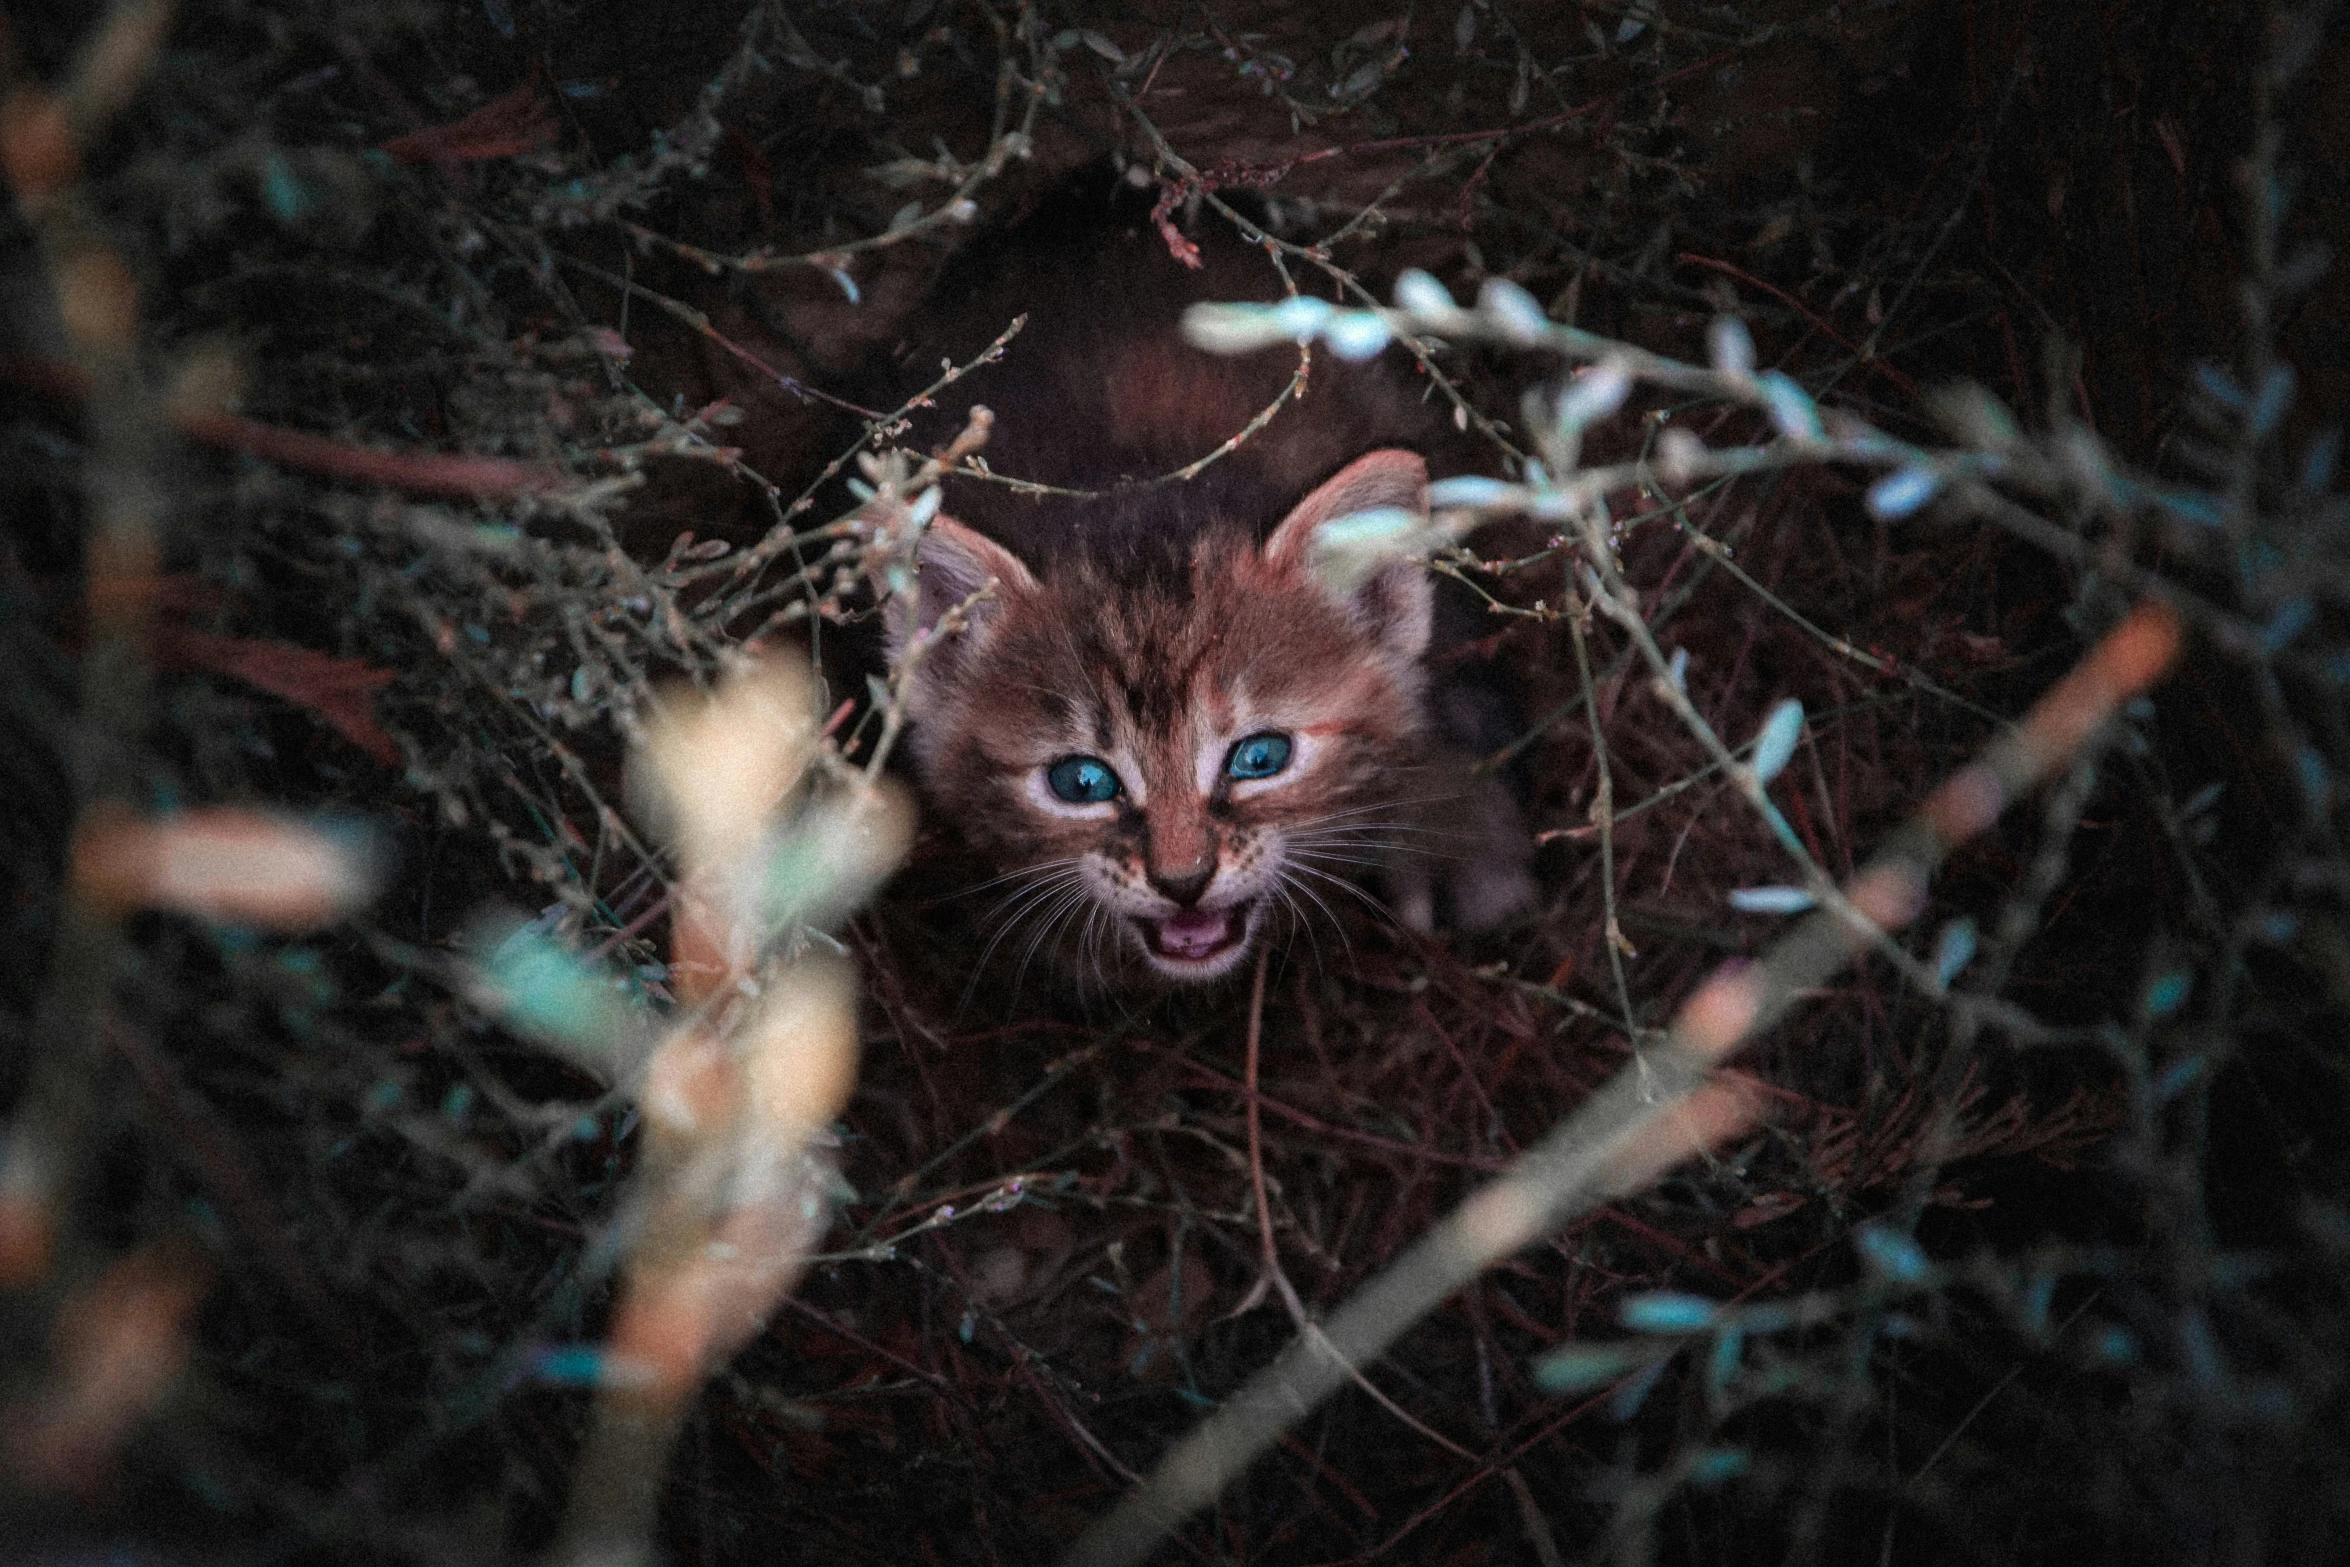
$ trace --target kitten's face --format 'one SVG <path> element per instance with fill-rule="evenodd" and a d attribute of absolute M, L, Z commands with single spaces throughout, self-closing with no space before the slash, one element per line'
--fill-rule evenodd
<path fill-rule="evenodd" d="M 1425 469 L 1411 453 L 1381 452 L 1362 459 L 1306 500 L 1260 549 L 1238 527 L 1202 533 L 1183 579 L 1116 585 L 1083 558 L 1033 571 L 975 532 L 940 518 L 922 549 L 922 622 L 927 626 L 992 576 L 997 598 L 927 651 L 914 683 L 914 749 L 932 800 L 1007 876 L 1004 936 L 1073 951 L 1107 970 L 1139 963 L 1169 981 L 1211 981 L 1239 968 L 1278 913 L 1301 917 L 1347 892 L 1348 871 L 1381 858 L 1424 752 L 1420 658 L 1429 636 L 1429 583 L 1416 562 L 1399 560 L 1343 595 L 1312 573 L 1311 537 L 1322 522 L 1380 505 L 1425 510 Z M 912 622 L 901 614 L 894 639 L 903 653 Z"/>

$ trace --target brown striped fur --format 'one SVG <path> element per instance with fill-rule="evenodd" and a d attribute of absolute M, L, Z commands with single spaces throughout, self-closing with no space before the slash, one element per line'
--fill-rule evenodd
<path fill-rule="evenodd" d="M 942 427 L 981 395 L 996 409 L 999 435 L 987 453 L 998 469 L 1062 485 L 1122 486 L 1106 497 L 1030 499 L 959 477 L 920 549 L 918 602 L 891 607 L 892 658 L 991 580 L 993 596 L 970 605 L 967 625 L 928 648 L 910 689 L 913 755 L 931 805 L 1002 872 L 998 938 L 1020 955 L 1049 951 L 1090 979 L 1207 981 L 1235 972 L 1266 933 L 1328 927 L 1369 877 L 1405 924 L 1429 929 L 1439 898 L 1459 924 L 1493 924 L 1531 896 L 1526 840 L 1508 796 L 1438 735 L 1428 695 L 1431 579 L 1416 561 L 1395 559 L 1350 593 L 1333 592 L 1310 569 L 1308 544 L 1320 523 L 1377 506 L 1426 511 L 1428 466 L 1416 451 L 1432 424 L 1390 368 L 1316 365 L 1311 390 L 1250 444 L 1187 483 L 1131 485 L 1211 450 L 1271 399 L 1297 363 L 1294 351 L 1226 361 L 1190 349 L 1172 329 L 1185 298 L 1233 293 L 1236 259 L 1211 248 L 1211 277 L 1186 277 L 1139 224 L 1083 250 L 1036 248 L 1002 261 L 962 335 L 1001 321 L 1004 301 L 1025 302 L 1035 318 L 1002 372 L 943 411 Z M 1117 770 L 1120 796 L 1090 805 L 1057 798 L 1048 769 L 1069 757 L 1099 757 Z M 1236 741 L 1270 732 L 1291 741 L 1291 762 L 1273 777 L 1237 780 L 1225 771 Z"/>

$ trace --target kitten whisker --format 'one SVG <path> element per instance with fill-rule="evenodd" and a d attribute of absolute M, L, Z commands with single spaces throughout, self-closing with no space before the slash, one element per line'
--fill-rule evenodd
<path fill-rule="evenodd" d="M 1413 823 L 1359 822 L 1331 825 L 1310 822 L 1297 827 L 1282 829 L 1284 842 L 1349 844 L 1367 847 L 1390 847 L 1401 850 L 1419 850 L 1429 842 L 1471 844 L 1477 841 L 1477 834 L 1452 828 L 1434 827 Z"/>
<path fill-rule="evenodd" d="M 1023 950 L 1022 959 L 1014 980 L 1014 990 L 1016 994 L 1032 961 L 1047 938 L 1065 922 L 1070 913 L 1086 905 L 1091 896 L 1090 889 L 1080 883 L 1063 894 L 1042 919 Z"/>
<path fill-rule="evenodd" d="M 1327 813 L 1302 820 L 1286 830 L 1297 833 L 1328 831 L 1361 831 L 1439 836 L 1469 836 L 1458 829 L 1432 825 L 1415 817 L 1410 807 L 1456 802 L 1460 797 L 1455 795 L 1432 795 L 1380 801 Z"/>
<path fill-rule="evenodd" d="M 1034 923 L 1023 958 L 1024 965 L 1044 935 L 1085 898 L 1088 890 L 1074 879 L 1057 887 L 1049 898 L 1038 899 L 1027 912 Z"/>
<path fill-rule="evenodd" d="M 1467 838 L 1475 836 L 1453 828 L 1433 827 L 1422 823 L 1370 821 L 1335 823 L 1324 821 L 1309 821 L 1285 830 L 1291 834 L 1310 836 L 1342 836 L 1356 834 L 1412 835 L 1441 838 Z"/>
<path fill-rule="evenodd" d="M 1350 963 L 1354 961 L 1350 938 L 1343 922 L 1324 900 L 1307 885 L 1298 881 L 1284 869 L 1278 872 L 1275 886 L 1314 946 L 1316 962 L 1321 962 L 1318 941 L 1313 937 L 1312 922 L 1289 895 L 1291 889 L 1304 894 L 1324 915 L 1339 938 Z"/>
<path fill-rule="evenodd" d="M 1271 896 L 1278 898 L 1281 904 L 1280 912 L 1292 927 L 1304 933 L 1312 950 L 1315 964 L 1319 967 L 1322 961 L 1319 944 L 1311 923 L 1299 908 L 1282 881 L 1277 879 L 1269 890 Z M 1269 929 L 1263 938 L 1269 943 L 1274 939 Z M 1274 915 L 1269 911 L 1266 917 L 1269 924 Z"/>
<path fill-rule="evenodd" d="M 1065 893 L 1071 884 L 1081 881 L 1080 873 L 1063 871 L 1008 894 L 989 915 L 994 928 L 972 969 L 959 1006 L 967 1008 L 976 994 L 981 980 L 997 948 L 1056 892 Z M 1017 1000 L 1019 980 L 1016 975 L 1013 987 L 1013 999 Z"/>
<path fill-rule="evenodd" d="M 980 960 L 983 965 L 995 946 L 1020 924 L 1053 902 L 1055 898 L 1083 885 L 1083 876 L 1070 872 L 1021 890 L 1007 899 L 989 916 L 996 929 Z"/>
<path fill-rule="evenodd" d="M 1381 868 L 1388 862 L 1381 858 L 1341 854 L 1326 850 L 1291 849 L 1290 857 L 1302 860 L 1311 860 L 1319 863 L 1344 865 L 1375 869 Z"/>
<path fill-rule="evenodd" d="M 1041 885 L 1049 885 L 1080 873 L 1081 858 L 1053 861 L 996 879 L 983 885 L 994 886 L 1016 878 L 1026 878 L 1027 886 L 1002 895 L 1007 898 L 1015 897 L 1028 888 Z"/>
<path fill-rule="evenodd" d="M 1061 912 L 1043 934 L 1057 946 L 1073 949 L 1072 956 L 1081 962 L 1084 953 L 1086 932 L 1093 915 L 1100 907 L 1099 902 L 1088 895 Z M 1069 934 L 1059 934 L 1063 927 L 1069 925 L 1073 916 L 1077 917 Z"/>
<path fill-rule="evenodd" d="M 978 893 L 1013 881 L 1079 865 L 1083 862 L 1083 856 L 1071 856 L 1007 871 L 968 887 L 957 889 L 951 896 L 960 897 Z"/>
<path fill-rule="evenodd" d="M 1374 837 L 1354 828 L 1335 832 L 1287 833 L 1283 835 L 1284 845 L 1319 850 L 1327 848 L 1359 850 L 1382 855 L 1404 854 L 1450 858 L 1465 858 L 1470 840 L 1464 835 L 1429 831 L 1412 836 Z"/>
<path fill-rule="evenodd" d="M 1081 949 L 1085 959 L 1092 968 L 1095 980 L 1105 994 L 1110 990 L 1109 978 L 1102 961 L 1101 948 L 1102 921 L 1107 912 L 1097 900 L 1087 913 Z"/>
<path fill-rule="evenodd" d="M 1075 893 L 1064 888 L 1057 898 L 1048 905 L 1039 905 L 1039 916 L 1033 923 L 1012 977 L 1012 993 L 1015 1004 L 1023 984 L 1030 962 L 1054 915 L 1067 906 Z"/>
<path fill-rule="evenodd" d="M 1278 874 L 1281 882 L 1303 894 L 1330 919 L 1334 927 L 1343 928 L 1343 923 L 1327 901 L 1312 887 L 1292 874 L 1293 869 L 1334 881 L 1359 893 L 1361 889 L 1353 887 L 1351 883 L 1311 869 L 1301 864 L 1294 867 L 1284 865 Z"/>
<path fill-rule="evenodd" d="M 1100 905 L 1089 901 L 1077 923 L 1073 937 L 1063 943 L 1071 951 L 1071 960 L 1068 966 L 1069 978 L 1081 1000 L 1088 994 L 1087 961 L 1090 955 L 1093 924 Z"/>
<path fill-rule="evenodd" d="M 1329 847 L 1288 845 L 1288 852 L 1295 857 L 1340 864 L 1348 864 L 1377 869 L 1407 856 L 1417 859 L 1464 863 L 1470 855 L 1417 844 L 1368 845 L 1340 847 L 1361 847 L 1381 851 L 1373 855 L 1349 855 Z"/>
<path fill-rule="evenodd" d="M 995 918 L 1012 918 L 1017 911 L 1064 887 L 1083 882 L 1083 871 L 1072 868 L 1055 871 L 1002 896 L 990 915 Z"/>
<path fill-rule="evenodd" d="M 1052 862 L 1053 873 L 1006 896 L 991 914 L 996 927 L 974 967 L 972 982 L 974 986 L 997 948 L 1020 926 L 1055 902 L 1087 891 L 1082 870 L 1069 868 L 1078 866 L 1081 861 L 1073 860 Z M 1013 989 L 1017 993 L 1019 981 L 1016 976 Z"/>
<path fill-rule="evenodd" d="M 1327 813 L 1314 819 L 1309 826 L 1377 812 L 1399 813 L 1412 806 L 1426 804 L 1436 804 L 1456 799 L 1457 795 L 1447 793 L 1379 800 L 1359 806 Z"/>
<path fill-rule="evenodd" d="M 1396 919 L 1393 911 L 1379 898 L 1350 879 L 1315 867 L 1300 860 L 1296 866 L 1297 870 L 1332 884 L 1358 898 L 1381 918 L 1391 923 Z M 1311 891 L 1300 881 L 1299 889 Z"/>
<path fill-rule="evenodd" d="M 1284 844 L 1359 849 L 1374 852 L 1423 852 L 1428 844 L 1400 837 L 1379 837 L 1350 829 L 1339 832 L 1326 832 L 1282 835 Z"/>

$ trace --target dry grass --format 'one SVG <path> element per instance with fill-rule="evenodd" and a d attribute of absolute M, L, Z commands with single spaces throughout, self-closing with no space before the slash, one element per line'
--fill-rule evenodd
<path fill-rule="evenodd" d="M 2340 280 L 2295 278 L 2303 245 L 2342 227 L 2326 146 L 2340 28 L 2289 78 L 2290 30 L 2243 14 L 2053 16 L 2019 6 L 1521 8 L 1398 17 L 1379 7 L 1067 13 L 972 4 L 578 16 L 520 4 L 315 17 L 277 4 L 188 5 L 158 52 L 76 59 L 94 31 L 12 15 L 0 342 L 0 649 L 11 930 L 0 968 L 0 1540 L 29 1549 L 120 1539 L 224 1558 L 501 1560 L 544 1550 L 564 1512 L 626 1242 L 615 1223 L 641 1144 L 635 1103 L 485 1005 L 482 908 L 519 907 L 625 1005 L 670 1015 L 672 863 L 622 805 L 621 760 L 658 680 L 710 681 L 743 641 L 813 643 L 847 764 L 883 733 L 847 450 L 890 440 L 844 408 L 951 246 L 1110 150 L 1159 165 L 1170 216 L 1235 195 L 1383 300 L 1398 268 L 1516 278 L 1559 320 L 1696 363 L 1724 309 L 1751 324 L 1758 361 L 1902 440 L 1939 443 L 1935 388 L 1969 378 L 2021 413 L 2034 453 L 2101 451 L 2143 486 L 2116 506 L 2082 473 L 1879 521 L 1864 468 L 1813 463 L 1612 497 L 1616 559 L 1698 714 L 1733 746 L 1798 697 L 1804 734 L 1769 795 L 1808 857 L 1843 878 L 2134 599 L 2169 597 L 2195 636 L 2178 680 L 1946 866 L 1908 948 L 1929 971 L 1951 920 L 1981 931 L 1953 1004 L 1875 961 L 1847 972 L 1746 1057 L 1761 1124 L 1485 1273 L 1285 1437 L 1166 1552 L 1253 1561 L 2322 1560 L 2344 1517 L 2342 1017 L 2342 501 L 2294 475 L 2339 407 Z M 1574 574 L 1589 540 L 1511 518 L 1440 564 L 1498 605 L 1485 643 L 1526 720 L 1508 765 L 1545 837 L 1538 913 L 1493 939 L 1419 941 L 1344 903 L 1251 994 L 1079 1001 L 996 957 L 950 835 L 933 823 L 900 880 L 842 933 L 866 976 L 864 1077 L 837 1128 L 848 1195 L 799 1291 L 682 1417 L 659 1537 L 679 1560 L 1035 1562 L 1059 1553 L 1207 1412 L 1610 1079 L 1722 960 L 1759 954 L 1787 921 L 1731 908 L 1731 891 L 1797 881 L 1786 855 Z M 390 881 L 366 915 L 308 936 L 91 904 L 66 862 L 75 825 L 196 805 L 270 806 L 369 823 Z M 1653 452 L 1660 407 L 1720 452 L 1769 444 L 1758 411 L 1654 390 L 1590 434 L 1587 465 Z M 1479 428 L 1529 443 L 1519 396 L 1557 366 L 1488 346 L 1439 357 Z M 2302 181 L 2274 226 L 2246 216 L 2238 167 Z M 2261 390 L 2274 363 L 2299 366 L 2300 396 L 2269 420 Z"/>

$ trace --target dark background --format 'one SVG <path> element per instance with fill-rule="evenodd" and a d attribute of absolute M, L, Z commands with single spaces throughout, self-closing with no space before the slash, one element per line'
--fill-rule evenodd
<path fill-rule="evenodd" d="M 633 1111 L 493 1020 L 466 984 L 483 907 L 519 910 L 663 1002 L 662 867 L 612 834 L 624 724 L 653 680 L 708 677 L 740 638 L 806 639 L 788 606 L 825 596 L 816 649 L 835 700 L 862 696 L 870 601 L 785 572 L 733 574 L 780 520 L 813 529 L 854 504 L 829 480 L 952 257 L 1086 172 L 1138 167 L 1181 227 L 1229 197 L 1379 296 L 1411 264 L 1467 297 L 1506 275 L 1564 321 L 1690 359 L 1723 311 L 1824 403 L 1936 444 L 1935 389 L 1976 382 L 2049 449 L 2097 450 L 2179 504 L 2025 497 L 2071 547 L 1944 507 L 1898 523 L 1868 515 L 1863 474 L 1812 467 L 1707 490 L 1676 511 L 1620 496 L 1624 561 L 1716 730 L 1742 740 L 1789 694 L 1812 716 L 1782 804 L 1821 863 L 1845 871 L 2156 579 L 2198 604 L 2182 669 L 2078 777 L 1955 859 L 1913 946 L 1961 914 L 1986 933 L 1968 984 L 2019 1006 L 2040 1030 L 1967 1027 L 1880 965 L 1851 972 L 1744 1063 L 1770 1088 L 1765 1128 L 1499 1268 L 1412 1333 L 1369 1377 L 1437 1441 L 1357 1391 L 1311 1417 L 1164 1555 L 1238 1561 L 2332 1561 L 2347 1522 L 2343 997 L 2343 505 L 2318 458 L 2344 397 L 2342 214 L 2346 51 L 2325 7 L 2058 3 L 1065 6 L 959 3 L 297 5 L 183 4 L 136 97 L 87 144 L 87 211 L 140 283 L 139 376 L 225 376 L 242 416 L 378 452 L 491 454 L 627 484 L 579 514 L 325 472 L 256 441 L 168 443 L 159 626 L 129 715 L 93 701 L 83 539 L 108 449 L 69 385 L 34 222 L 0 212 L 0 788 L 0 1088 L 19 1139 L 40 1107 L 41 1008 L 78 983 L 94 1021 L 72 1076 L 90 1107 L 54 1265 L 0 1292 L 0 1550 L 59 1561 L 105 1546 L 217 1561 L 508 1560 L 546 1547 L 590 1404 L 552 1354 L 601 1332 L 612 1258 L 597 1249 L 636 1151 Z M 988 948 L 950 833 L 930 827 L 902 878 L 844 934 L 867 974 L 865 1079 L 841 1126 L 849 1198 L 828 1260 L 697 1405 L 672 1464 L 662 1545 L 678 1561 L 1043 1562 L 1292 1335 L 1263 1296 L 1239 1071 L 1248 997 L 1077 1002 Z M 1462 572 L 1506 607 L 1477 651 L 1506 674 L 1545 897 L 1529 923 L 1483 942 L 1421 942 L 1354 915 L 1276 965 L 1265 1004 L 1262 1150 L 1286 1272 L 1324 1312 L 1627 1060 L 1620 1011 L 1655 1027 L 1701 974 L 1779 928 L 1723 900 L 1787 872 L 1672 720 L 1602 623 L 1584 676 L 1559 609 L 1567 555 L 1536 527 L 1500 525 Z M 141 914 L 108 931 L 95 979 L 68 964 L 66 844 L 91 803 L 264 803 L 370 823 L 392 874 L 364 917 L 303 939 Z M 1531 1366 L 1563 1342 L 1624 1339 L 1619 1302 L 1661 1288 L 1750 1303 L 1817 1298 L 1808 1326 L 1691 1333 L 1658 1374 L 1546 1392 Z M 62 1465 L 37 1454 L 105 1300 L 174 1298 L 137 1420 Z M 64 82 L 94 22 L 85 7 L 7 9 L 12 81 Z M 1474 349 L 1445 360 L 1481 416 L 1510 423 L 1555 365 Z M 1604 940 L 1590 709 L 1616 788 L 1615 899 L 1631 956 L 1620 1002 Z M 1854 1246 L 1864 1225 L 1915 1237 L 1937 1272 L 1901 1288 Z M 2255 421 L 2246 366 L 2291 366 L 2290 407 Z M 1716 445 L 1762 438 L 1748 415 L 1675 407 Z M 1632 453 L 1658 397 L 1593 435 L 1594 457 Z"/>

